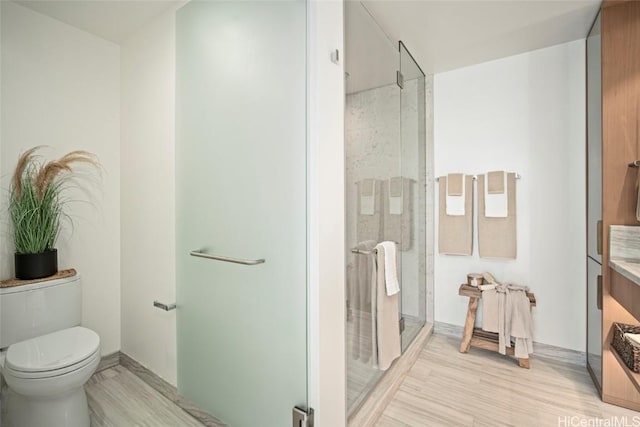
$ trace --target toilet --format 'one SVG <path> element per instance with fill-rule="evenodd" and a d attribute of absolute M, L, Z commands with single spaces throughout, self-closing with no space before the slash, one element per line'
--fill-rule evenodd
<path fill-rule="evenodd" d="M 0 288 L 0 371 L 6 383 L 2 398 L 2 427 L 88 427 L 90 423 L 88 408 L 84 385 L 95 371 L 100 360 L 100 338 L 94 331 L 80 326 L 82 294 L 80 276 L 72 277 L 7 288 Z"/>

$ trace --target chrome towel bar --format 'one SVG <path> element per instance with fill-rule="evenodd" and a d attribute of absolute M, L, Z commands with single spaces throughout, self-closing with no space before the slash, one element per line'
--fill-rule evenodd
<path fill-rule="evenodd" d="M 374 248 L 374 249 L 370 251 L 354 248 L 353 249 L 352 247 L 351 252 L 355 254 L 365 255 L 369 255 L 377 253 L 377 249 Z M 395 241 L 392 242 L 396 244 L 397 245 L 401 244 L 400 243 Z"/>
<path fill-rule="evenodd" d="M 248 260 L 246 259 L 234 258 L 220 255 L 208 254 L 204 252 L 203 253 L 201 248 L 200 250 L 195 250 L 190 252 L 191 256 L 209 259 L 239 264 L 246 265 L 256 265 L 260 264 L 265 263 L 265 259 Z"/>
<path fill-rule="evenodd" d="M 158 301 L 154 301 L 153 304 L 154 307 L 159 308 L 165 311 L 170 311 L 176 309 L 176 305 L 175 303 L 169 304 L 165 304 Z"/>
<path fill-rule="evenodd" d="M 628 164 L 629 167 L 636 168 L 640 167 L 640 160 L 637 160 Z"/>
<path fill-rule="evenodd" d="M 521 177 L 522 176 L 518 173 L 515 174 L 515 179 L 520 179 Z M 477 181 L 477 179 L 478 175 L 473 175 L 473 180 L 476 181 Z M 435 180 L 437 182 L 439 181 L 439 177 L 436 177 Z M 628 165 L 631 166 L 631 165 L 632 164 Z M 639 160 L 638 162 L 640 162 Z"/>
<path fill-rule="evenodd" d="M 378 252 L 377 251 L 376 249 L 371 250 L 373 251 L 362 250 L 354 248 L 350 250 L 352 251 L 351 252 L 355 254 L 368 255 L 370 255 Z"/>

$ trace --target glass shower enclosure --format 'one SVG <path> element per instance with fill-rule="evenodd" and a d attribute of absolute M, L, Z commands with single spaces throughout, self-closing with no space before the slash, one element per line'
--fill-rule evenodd
<path fill-rule="evenodd" d="M 373 320 L 376 314 L 372 304 L 372 285 L 370 269 L 373 261 L 372 247 L 383 241 L 395 242 L 397 250 L 397 270 L 401 288 L 398 311 L 398 328 L 403 352 L 424 326 L 426 318 L 426 150 L 425 75 L 402 42 L 396 44 L 390 40 L 360 2 L 347 2 L 345 7 L 346 23 L 346 108 L 345 112 L 346 200 L 346 292 L 347 408 L 349 416 L 356 411 L 385 372 L 376 366 L 372 353 L 376 352 Z"/>
<path fill-rule="evenodd" d="M 191 1 L 176 13 L 176 137 L 177 343 L 178 393 L 230 426 L 243 427 L 291 425 L 294 406 L 307 408 L 307 281 L 306 166 L 307 162 L 306 123 L 306 2 L 302 0 L 284 1 Z"/>

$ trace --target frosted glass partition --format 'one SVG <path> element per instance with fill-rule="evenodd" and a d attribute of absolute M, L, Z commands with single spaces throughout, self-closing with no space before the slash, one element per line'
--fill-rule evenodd
<path fill-rule="evenodd" d="M 192 1 L 178 11 L 176 25 L 176 100 L 177 304 L 178 392 L 232 427 L 291 426 L 293 406 L 307 406 L 307 352 L 306 168 L 306 1 Z M 217 255 L 232 258 L 235 262 L 210 258 Z"/>

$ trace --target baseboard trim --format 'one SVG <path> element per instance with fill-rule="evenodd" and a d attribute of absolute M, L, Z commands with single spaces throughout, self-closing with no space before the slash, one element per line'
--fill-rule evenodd
<path fill-rule="evenodd" d="M 96 373 L 112 367 L 116 366 L 120 364 L 120 350 L 115 352 L 101 357 L 101 359 L 96 370 Z"/>
<path fill-rule="evenodd" d="M 433 324 L 425 324 L 425 325 L 401 357 L 395 361 L 389 369 L 376 385 L 362 404 L 348 419 L 348 427 L 364 427 L 373 426 L 380 417 L 389 403 L 392 399 L 407 373 L 416 362 L 420 353 L 433 331 Z"/>
<path fill-rule="evenodd" d="M 570 349 L 555 346 L 536 342 L 534 342 L 534 353 L 533 355 L 535 358 L 540 357 L 562 363 L 564 363 L 586 367 L 586 352 L 582 352 Z M 434 327 L 434 333 L 446 335 L 462 339 L 463 327 L 461 326 L 440 322 L 435 322 Z"/>
<path fill-rule="evenodd" d="M 227 425 L 210 414 L 200 409 L 188 400 L 179 395 L 176 387 L 170 384 L 147 368 L 125 353 L 120 352 L 120 365 L 127 369 L 147 384 L 201 423 L 207 427 L 227 427 Z"/>

